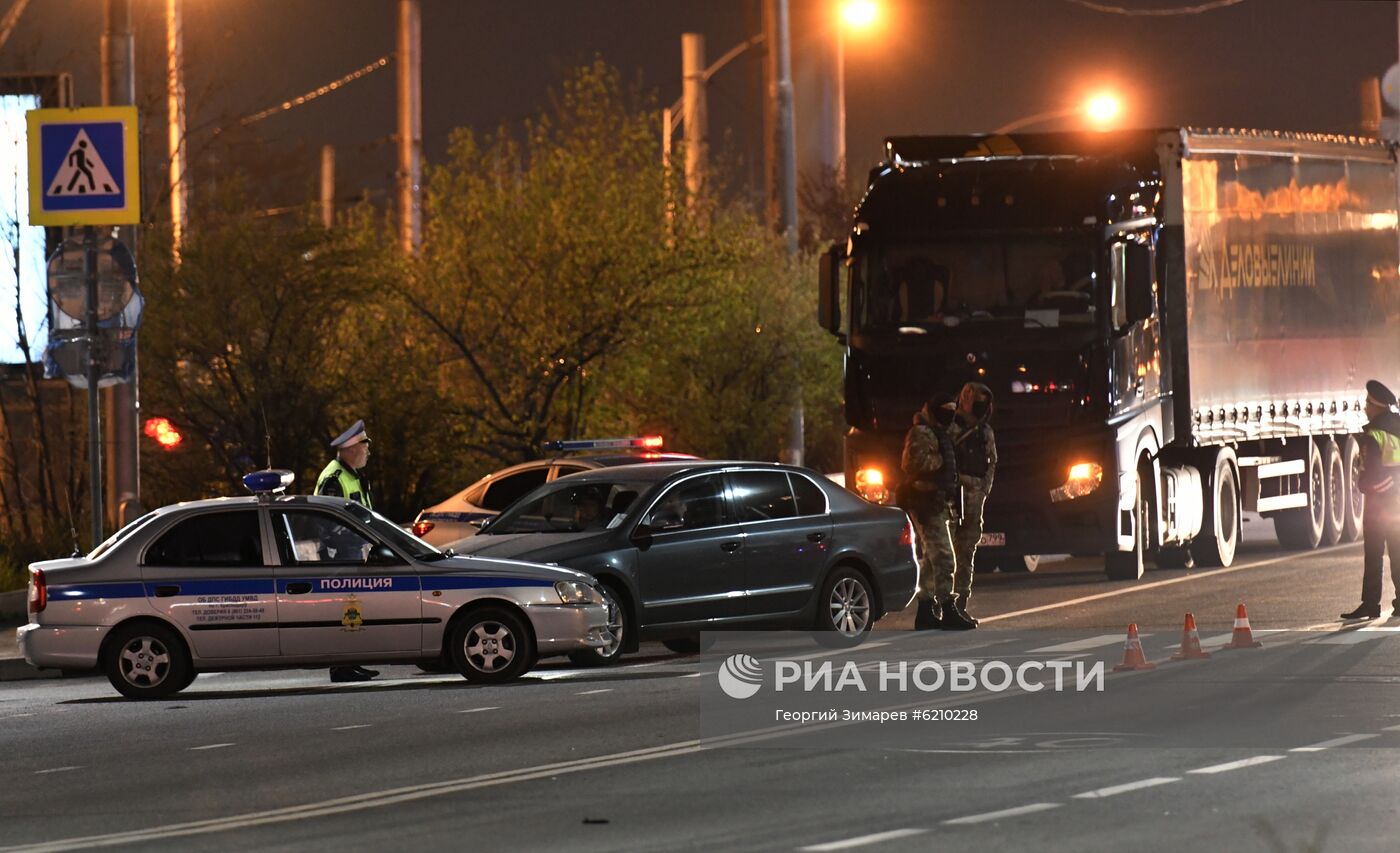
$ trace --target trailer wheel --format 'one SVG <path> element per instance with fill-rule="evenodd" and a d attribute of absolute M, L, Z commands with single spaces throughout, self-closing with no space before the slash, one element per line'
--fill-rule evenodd
<path fill-rule="evenodd" d="M 1307 441 L 1306 464 L 1303 476 L 1302 491 L 1308 496 L 1308 506 L 1280 511 L 1274 518 L 1275 532 L 1280 545 L 1290 550 L 1309 550 L 1317 548 L 1322 541 L 1325 528 L 1326 502 L 1326 476 L 1321 453 L 1316 442 Z"/>
<path fill-rule="evenodd" d="M 1142 471 L 1136 473 L 1136 499 L 1133 515 L 1134 547 L 1130 552 L 1111 552 L 1105 555 L 1105 573 L 1110 580 L 1138 580 L 1144 575 L 1147 532 L 1146 522 L 1150 516 L 1150 508 L 1149 499 L 1144 487 Z"/>
<path fill-rule="evenodd" d="M 1340 541 L 1344 530 L 1350 484 L 1347 480 L 1343 460 L 1336 442 L 1332 438 L 1322 440 L 1321 452 L 1325 479 L 1324 529 L 1321 544 L 1325 546 L 1335 545 Z"/>
<path fill-rule="evenodd" d="M 1241 535 L 1241 516 L 1240 493 L 1235 454 L 1227 449 L 1216 453 L 1213 468 L 1207 468 L 1209 480 L 1203 481 L 1203 513 L 1201 534 L 1190 544 L 1190 555 L 1198 565 L 1214 567 L 1228 567 L 1233 561 Z"/>
<path fill-rule="evenodd" d="M 1339 455 L 1342 461 L 1344 483 L 1343 490 L 1345 495 L 1344 508 L 1344 522 L 1342 528 L 1341 541 L 1350 542 L 1358 540 L 1362 533 L 1364 505 L 1364 496 L 1359 487 L 1359 482 L 1361 471 L 1361 458 L 1359 444 L 1353 436 L 1347 436 L 1342 439 Z"/>

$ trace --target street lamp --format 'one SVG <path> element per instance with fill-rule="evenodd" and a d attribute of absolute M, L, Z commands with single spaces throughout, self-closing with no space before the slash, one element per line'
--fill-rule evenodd
<path fill-rule="evenodd" d="M 1091 97 L 1083 103 L 1079 105 L 1047 111 L 1019 118 L 997 129 L 994 133 L 1004 134 L 1030 126 L 1054 120 L 1079 116 L 1085 117 L 1100 130 L 1106 130 L 1122 113 L 1121 99 L 1111 93 L 1101 93 Z"/>
<path fill-rule="evenodd" d="M 865 29 L 873 25 L 879 17 L 879 5 L 873 0 L 849 0 L 841 7 L 841 16 L 845 24 L 854 29 Z"/>

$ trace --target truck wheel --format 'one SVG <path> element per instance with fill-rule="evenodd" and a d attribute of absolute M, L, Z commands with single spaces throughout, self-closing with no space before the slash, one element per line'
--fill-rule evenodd
<path fill-rule="evenodd" d="M 1210 567 L 1228 567 L 1233 561 L 1241 535 L 1241 520 L 1240 493 L 1233 450 L 1222 450 L 1216 454 L 1214 468 L 1208 472 L 1209 479 L 1203 482 L 1203 512 L 1201 532 L 1190 546 L 1191 556 L 1197 564 Z"/>
<path fill-rule="evenodd" d="M 1364 505 L 1364 496 L 1359 487 L 1359 482 L 1361 471 L 1361 458 L 1359 444 L 1353 436 L 1345 436 L 1342 441 L 1339 454 L 1342 460 L 1345 498 L 1344 505 L 1344 520 L 1342 528 L 1341 541 L 1350 542 L 1358 540 L 1362 533 Z"/>
<path fill-rule="evenodd" d="M 993 562 L 993 567 L 1004 573 L 1027 573 L 1036 571 L 1040 561 L 1040 555 L 1023 555 L 1019 556 L 1004 556 L 996 558 Z"/>
<path fill-rule="evenodd" d="M 1280 545 L 1290 550 L 1309 550 L 1317 548 L 1322 541 L 1325 528 L 1326 502 L 1326 476 L 1321 453 L 1316 442 L 1309 441 L 1303 478 L 1303 489 L 1307 495 L 1309 503 L 1304 507 L 1280 511 L 1274 518 L 1275 532 Z"/>
<path fill-rule="evenodd" d="M 1150 510 L 1150 505 L 1144 487 L 1142 474 L 1140 470 L 1135 477 L 1137 498 L 1133 513 L 1134 546 L 1132 550 L 1127 552 L 1111 552 L 1105 555 L 1105 573 L 1110 580 L 1139 580 L 1145 572 L 1146 532 L 1146 525 Z"/>
<path fill-rule="evenodd" d="M 114 688 L 128 698 L 146 700 L 167 698 L 191 684 L 195 675 L 186 646 L 177 632 L 166 626 L 148 622 L 141 622 L 119 628 L 109 640 L 102 667 Z"/>
<path fill-rule="evenodd" d="M 1321 544 L 1325 546 L 1336 545 L 1341 539 L 1345 525 L 1346 507 L 1349 496 L 1350 485 L 1346 478 L 1342 457 L 1335 440 L 1329 438 L 1322 441 L 1322 459 L 1325 476 L 1325 499 L 1324 528 Z"/>

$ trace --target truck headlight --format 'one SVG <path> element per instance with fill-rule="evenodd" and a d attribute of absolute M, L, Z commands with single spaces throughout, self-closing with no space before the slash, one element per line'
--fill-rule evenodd
<path fill-rule="evenodd" d="M 571 581 L 560 581 L 555 584 L 554 588 L 564 604 L 601 604 L 605 603 L 601 593 L 594 587 L 586 583 Z"/>
<path fill-rule="evenodd" d="M 887 504 L 890 500 L 890 495 L 885 485 L 883 473 L 879 468 L 869 467 L 860 469 L 856 472 L 855 481 L 855 492 L 868 501 L 878 504 Z"/>
<path fill-rule="evenodd" d="M 1051 502 L 1061 502 L 1071 500 L 1089 495 L 1101 485 L 1103 477 L 1103 469 L 1098 463 L 1081 462 L 1071 465 L 1065 483 L 1049 491 Z"/>

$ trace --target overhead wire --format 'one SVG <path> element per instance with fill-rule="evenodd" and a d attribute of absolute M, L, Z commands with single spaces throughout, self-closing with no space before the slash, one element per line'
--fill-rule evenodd
<path fill-rule="evenodd" d="M 1237 5 L 1245 0 L 1215 0 L 1191 6 L 1149 9 L 1136 9 L 1096 2 L 1092 0 L 1066 0 L 1064 1 L 1096 12 L 1133 17 L 1164 17 L 1201 14 Z"/>

